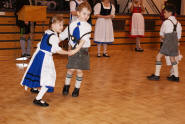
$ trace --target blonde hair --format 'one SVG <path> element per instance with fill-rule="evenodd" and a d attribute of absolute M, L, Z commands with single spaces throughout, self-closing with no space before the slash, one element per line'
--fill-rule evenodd
<path fill-rule="evenodd" d="M 49 26 L 51 27 L 52 24 L 59 22 L 63 22 L 64 20 L 62 15 L 60 14 L 56 15 L 55 15 L 51 18 Z"/>
<path fill-rule="evenodd" d="M 81 12 L 83 8 L 87 8 L 87 9 L 91 14 L 92 10 L 90 4 L 88 2 L 84 2 L 82 3 L 77 7 L 77 11 Z"/>

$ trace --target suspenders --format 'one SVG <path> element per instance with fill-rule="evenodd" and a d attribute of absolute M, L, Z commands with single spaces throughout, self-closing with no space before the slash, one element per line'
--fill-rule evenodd
<path fill-rule="evenodd" d="M 74 36 L 70 34 L 70 24 L 68 27 L 68 40 L 76 41 L 75 45 L 74 45 L 73 49 L 75 49 L 78 44 L 79 44 L 81 39 L 88 34 L 91 34 L 91 32 L 88 32 L 84 34 L 80 37 L 81 38 L 77 40 Z"/>
<path fill-rule="evenodd" d="M 167 19 L 171 21 L 174 26 L 173 32 L 176 32 L 176 28 L 177 28 L 178 21 L 177 20 L 177 24 L 174 24 L 172 20 L 169 19 Z"/>

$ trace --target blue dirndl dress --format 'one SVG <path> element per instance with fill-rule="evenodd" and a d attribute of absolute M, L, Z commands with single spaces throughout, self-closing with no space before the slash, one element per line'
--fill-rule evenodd
<path fill-rule="evenodd" d="M 26 87 L 33 88 L 37 88 L 42 86 L 46 86 L 48 89 L 48 91 L 52 92 L 54 89 L 55 82 L 56 78 L 56 74 L 54 66 L 53 59 L 51 51 L 52 46 L 49 42 L 49 38 L 55 33 L 49 34 L 45 33 L 42 39 L 40 44 L 34 54 L 31 60 L 30 61 L 29 65 L 26 72 L 25 73 L 23 78 L 21 84 L 22 85 Z M 51 82 L 49 79 L 47 83 L 46 79 L 45 81 L 41 81 L 45 78 L 49 78 L 48 77 L 48 75 L 42 75 L 42 73 L 47 73 L 46 70 L 47 69 L 43 69 L 43 65 L 48 62 L 48 58 L 50 58 L 50 61 L 52 66 L 49 67 L 50 70 L 53 70 L 53 74 L 49 75 L 49 77 L 54 78 Z"/>

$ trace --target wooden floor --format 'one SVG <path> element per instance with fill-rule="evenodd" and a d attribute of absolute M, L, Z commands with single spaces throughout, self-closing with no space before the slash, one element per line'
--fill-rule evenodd
<path fill-rule="evenodd" d="M 58 55 L 54 57 L 57 74 L 55 93 L 47 94 L 44 98 L 51 106 L 47 108 L 43 108 L 33 105 L 32 101 L 35 97 L 35 95 L 25 91 L 19 84 L 23 75 L 25 68 L 18 67 L 18 63 L 14 60 L 20 52 L 16 50 L 0 51 L 0 77 L 1 81 L 0 92 L 0 124 L 185 124 L 185 70 L 185 63 L 184 59 L 180 62 L 179 67 L 181 83 L 167 82 L 166 77 L 169 73 L 169 67 L 166 66 L 164 60 L 161 75 L 161 81 L 147 81 L 146 76 L 154 72 L 155 57 L 157 53 L 158 47 L 152 47 L 156 45 L 144 45 L 145 52 L 141 53 L 137 53 L 133 51 L 135 45 L 126 45 L 116 46 L 117 45 L 109 47 L 111 48 L 110 52 L 111 58 L 96 58 L 96 47 L 92 47 L 90 51 L 91 57 L 91 70 L 86 72 L 84 78 L 79 97 L 77 98 L 72 98 L 71 95 L 64 97 L 61 93 L 65 78 L 67 57 Z M 181 52 L 185 57 L 185 44 L 181 44 Z M 73 77 L 70 93 L 72 92 L 74 86 L 75 78 Z"/>

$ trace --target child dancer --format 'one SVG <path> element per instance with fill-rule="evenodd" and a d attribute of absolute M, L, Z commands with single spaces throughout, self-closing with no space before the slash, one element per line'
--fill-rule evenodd
<path fill-rule="evenodd" d="M 171 63 L 173 68 L 174 74 L 174 76 L 172 76 L 168 77 L 168 80 L 173 81 L 179 82 L 178 65 L 176 59 L 175 61 L 175 57 L 179 55 L 178 46 L 178 40 L 180 40 L 182 31 L 182 28 L 180 22 L 177 21 L 174 15 L 175 14 L 175 10 L 174 6 L 166 6 L 164 14 L 165 18 L 167 18 L 163 23 L 160 31 L 160 35 L 162 38 L 163 43 L 159 53 L 158 52 L 156 64 L 156 69 L 155 74 L 151 74 L 153 75 L 146 77 L 150 80 L 159 80 L 160 78 L 160 73 L 162 62 L 161 63 L 161 58 L 164 56 L 169 56 L 170 58 Z"/>
<path fill-rule="evenodd" d="M 56 33 L 60 33 L 62 31 L 63 27 L 63 20 L 62 16 L 54 16 L 52 19 L 51 29 L 46 30 L 44 35 L 42 38 L 41 42 L 37 45 L 37 49 L 34 54 L 23 77 L 21 84 L 23 86 L 25 86 L 26 91 L 28 87 L 32 88 L 36 88 L 41 87 L 41 89 L 36 97 L 33 102 L 35 104 L 41 106 L 47 106 L 50 105 L 46 102 L 42 101 L 42 98 L 47 91 L 49 89 L 53 89 L 55 85 L 56 75 L 52 54 L 56 53 L 63 54 L 71 54 L 75 51 L 68 52 L 61 49 L 58 44 L 59 44 L 60 39 L 59 41 L 58 34 Z"/>
<path fill-rule="evenodd" d="M 113 4 L 111 4 L 110 0 L 102 0 L 102 2 L 96 4 L 94 8 L 94 13 L 95 17 L 97 17 L 95 28 L 94 37 L 94 42 L 97 43 L 97 48 L 98 50 L 97 57 L 101 57 L 100 48 L 101 50 L 101 45 L 102 43 L 104 47 L 103 56 L 106 57 L 110 57 L 107 52 L 107 50 L 108 44 L 112 44 L 110 43 L 114 42 L 114 34 L 113 29 L 112 18 L 114 18 L 115 14 L 115 8 Z"/>
<path fill-rule="evenodd" d="M 76 20 L 77 20 L 77 11 L 76 10 L 79 5 L 85 1 L 83 0 L 71 0 L 70 3 L 70 22 L 72 22 Z"/>
<path fill-rule="evenodd" d="M 140 43 L 140 37 L 143 37 L 144 35 L 144 18 L 142 14 L 142 13 L 144 10 L 143 4 L 142 0 L 133 0 L 131 8 L 131 12 L 134 14 L 132 14 L 131 25 L 131 37 L 136 39 L 136 46 L 135 51 L 138 52 L 142 52 L 145 51 L 141 48 Z"/>
<path fill-rule="evenodd" d="M 73 50 L 76 46 L 76 49 L 80 50 L 79 52 L 72 56 L 69 56 L 68 60 L 67 69 L 67 73 L 65 81 L 65 84 L 63 88 L 63 95 L 68 95 L 70 86 L 70 82 L 73 74 L 75 70 L 77 72 L 75 88 L 72 94 L 73 97 L 77 97 L 79 94 L 79 92 L 81 84 L 83 77 L 83 71 L 81 70 L 89 70 L 89 56 L 88 49 L 90 46 L 90 39 L 91 35 L 90 35 L 92 28 L 91 30 L 91 26 L 87 21 L 89 18 L 91 12 L 91 8 L 89 4 L 86 2 L 81 3 L 77 9 L 77 11 L 78 19 L 70 24 L 60 35 L 60 38 L 63 40 L 67 38 L 69 39 L 69 45 Z M 81 42 L 78 44 L 79 40 Z"/>

